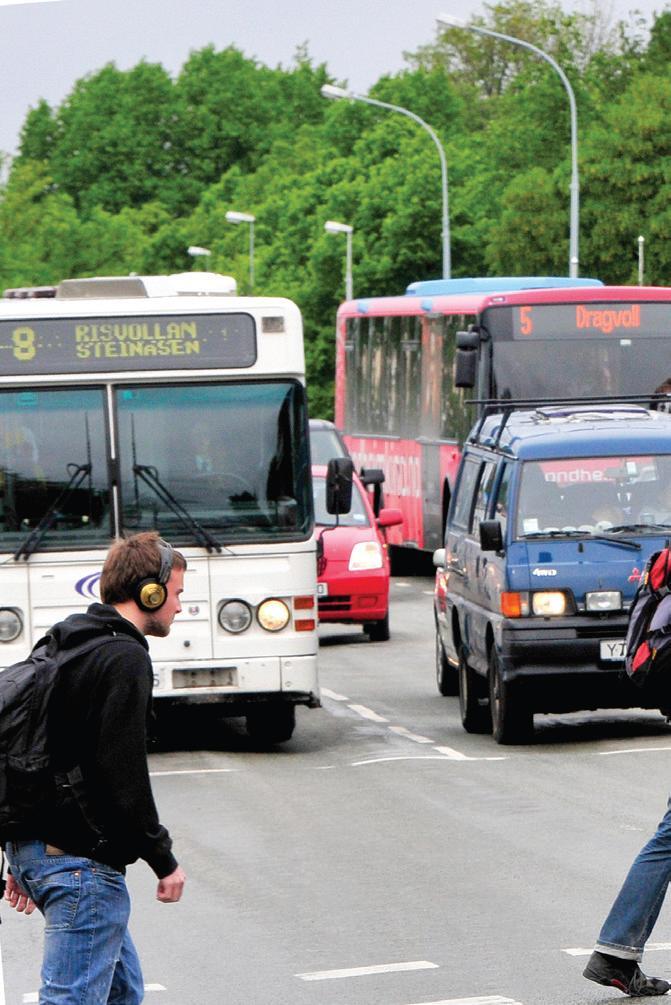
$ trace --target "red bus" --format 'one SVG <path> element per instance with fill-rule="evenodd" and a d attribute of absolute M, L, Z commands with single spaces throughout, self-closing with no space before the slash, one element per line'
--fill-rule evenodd
<path fill-rule="evenodd" d="M 476 407 L 466 405 L 470 398 L 546 399 L 602 395 L 652 395 L 671 386 L 671 288 L 607 287 L 595 280 L 539 279 L 444 280 L 412 284 L 404 296 L 352 300 L 341 305 L 337 315 L 335 420 L 358 467 L 383 468 L 385 505 L 401 508 L 404 524 L 389 530 L 389 544 L 431 550 L 441 546 L 447 509 L 464 439 L 477 416 Z M 461 387 L 454 376 L 459 361 Z"/>

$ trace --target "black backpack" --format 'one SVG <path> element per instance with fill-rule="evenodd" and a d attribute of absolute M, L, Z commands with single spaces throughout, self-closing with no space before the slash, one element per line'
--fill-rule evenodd
<path fill-rule="evenodd" d="M 75 798 L 86 821 L 93 831 L 92 847 L 98 846 L 103 838 L 87 809 L 82 777 L 79 765 L 61 776 L 54 773 L 48 748 L 48 708 L 61 668 L 103 644 L 108 644 L 115 636 L 98 636 L 68 650 L 60 651 L 53 636 L 47 635 L 38 641 L 27 658 L 0 671 L 0 845 L 20 834 L 25 824 L 39 818 L 40 808 L 53 805 L 61 790 Z"/>
<path fill-rule="evenodd" d="M 631 606 L 625 644 L 625 668 L 628 676 L 636 684 L 649 690 L 654 685 L 660 689 L 660 695 L 666 692 L 667 705 L 671 691 L 671 675 L 666 683 L 664 675 L 671 672 L 671 600 L 660 609 L 660 604 L 671 597 L 671 550 L 667 547 L 651 555 Z"/>

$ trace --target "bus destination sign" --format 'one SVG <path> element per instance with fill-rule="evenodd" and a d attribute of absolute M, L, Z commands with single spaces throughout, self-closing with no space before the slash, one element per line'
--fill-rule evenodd
<path fill-rule="evenodd" d="M 244 313 L 192 315 L 100 317 L 92 318 L 38 318 L 0 321 L 0 375 L 87 373 L 165 369 L 171 370 L 251 367 L 256 360 L 256 332 L 254 318 Z"/>
<path fill-rule="evenodd" d="M 586 303 L 554 304 L 538 304 L 509 308 L 512 312 L 512 333 L 514 339 L 551 339 L 591 337 L 623 338 L 640 337 L 668 337 L 671 330 L 671 303 L 627 302 L 600 303 L 595 301 Z"/>

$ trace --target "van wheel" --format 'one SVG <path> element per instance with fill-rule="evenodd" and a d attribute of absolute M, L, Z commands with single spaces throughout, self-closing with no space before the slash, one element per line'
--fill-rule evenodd
<path fill-rule="evenodd" d="M 262 704 L 248 711 L 246 718 L 246 727 L 248 735 L 256 742 L 266 745 L 271 745 L 288 741 L 292 737 L 295 727 L 295 706 L 287 703 L 271 702 Z"/>
<path fill-rule="evenodd" d="M 500 669 L 500 661 L 495 646 L 492 646 L 489 659 L 489 669 L 488 673 L 492 730 L 495 741 L 500 744 L 509 744 L 522 743 L 530 739 L 533 732 L 533 713 L 525 703 L 521 694 L 511 683 L 502 679 Z"/>
<path fill-rule="evenodd" d="M 382 642 L 390 640 L 389 612 L 382 620 L 366 623 L 364 626 L 364 631 L 369 637 L 370 641 L 375 642 Z"/>
<path fill-rule="evenodd" d="M 468 733 L 487 733 L 491 731 L 491 720 L 488 706 L 486 702 L 484 683 L 467 661 L 465 648 L 462 644 L 459 651 L 458 681 L 460 714 L 463 727 Z"/>
<path fill-rule="evenodd" d="M 458 671 L 448 663 L 438 629 L 436 626 L 435 643 L 435 656 L 437 685 L 439 693 L 444 696 L 452 696 L 459 694 L 459 682 Z"/>

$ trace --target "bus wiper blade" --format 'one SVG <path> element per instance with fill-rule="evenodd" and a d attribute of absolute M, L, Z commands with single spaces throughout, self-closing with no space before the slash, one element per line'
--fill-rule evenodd
<path fill-rule="evenodd" d="M 197 542 L 206 548 L 208 552 L 214 551 L 221 553 L 223 549 L 215 537 L 200 524 L 171 493 L 158 477 L 158 472 L 156 468 L 148 465 L 134 464 L 133 471 L 176 516 L 187 530 L 191 531 Z"/>
<path fill-rule="evenodd" d="M 59 511 L 71 495 L 91 472 L 93 466 L 89 463 L 82 465 L 70 463 L 65 467 L 70 475 L 69 482 L 48 508 L 37 525 L 29 534 L 13 555 L 14 560 L 17 561 L 22 557 L 27 561 L 30 556 L 38 547 L 44 537 L 51 527 Z"/>

